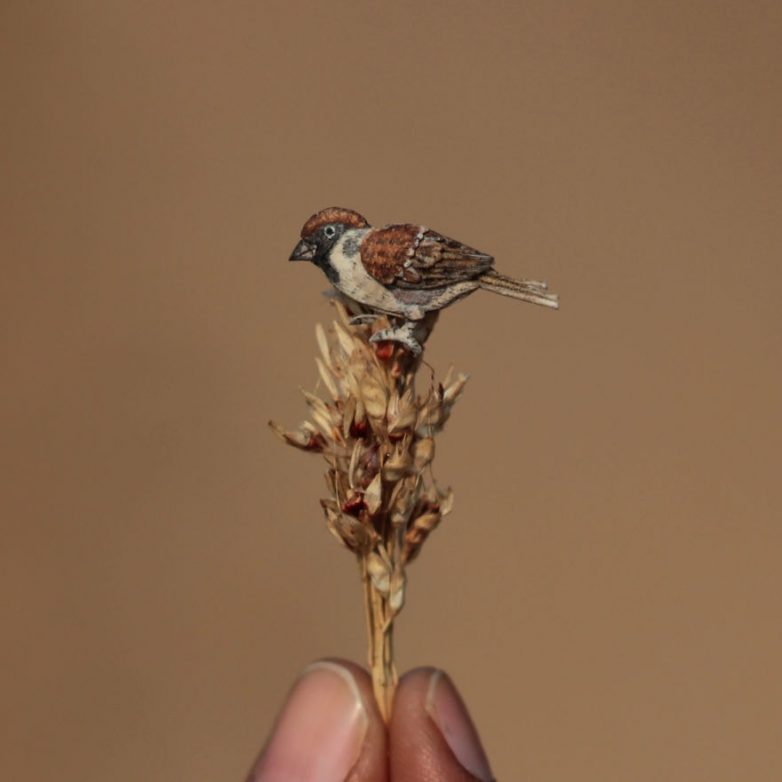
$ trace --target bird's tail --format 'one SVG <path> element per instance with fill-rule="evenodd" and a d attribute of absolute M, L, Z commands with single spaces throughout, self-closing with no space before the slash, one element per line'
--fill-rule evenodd
<path fill-rule="evenodd" d="M 480 287 L 491 292 L 555 309 L 559 307 L 558 295 L 547 292 L 547 283 L 530 280 L 516 280 L 510 277 L 500 274 L 494 270 L 490 270 L 478 278 Z"/>

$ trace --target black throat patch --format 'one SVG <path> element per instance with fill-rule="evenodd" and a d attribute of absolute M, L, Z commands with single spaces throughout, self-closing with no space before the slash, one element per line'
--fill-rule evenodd
<path fill-rule="evenodd" d="M 313 259 L 313 263 L 323 271 L 331 283 L 336 285 L 340 279 L 339 273 L 330 262 L 327 254 L 318 255 Z"/>

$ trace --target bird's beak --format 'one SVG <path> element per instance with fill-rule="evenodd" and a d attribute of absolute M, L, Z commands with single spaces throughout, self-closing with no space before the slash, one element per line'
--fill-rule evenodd
<path fill-rule="evenodd" d="M 315 253 L 315 246 L 302 239 L 295 247 L 289 258 L 290 261 L 298 261 L 313 260 Z"/>

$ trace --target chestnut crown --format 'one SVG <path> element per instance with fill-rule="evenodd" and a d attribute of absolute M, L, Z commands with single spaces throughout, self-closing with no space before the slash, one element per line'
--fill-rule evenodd
<path fill-rule="evenodd" d="M 318 231 L 325 226 L 330 224 L 343 225 L 349 228 L 365 228 L 369 227 L 368 221 L 360 214 L 352 210 L 339 207 L 330 207 L 320 211 L 309 218 L 301 229 L 301 238 L 306 240 L 316 235 Z"/>

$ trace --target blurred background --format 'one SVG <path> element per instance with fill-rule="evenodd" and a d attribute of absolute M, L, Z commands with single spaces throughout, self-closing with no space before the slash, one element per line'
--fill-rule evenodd
<path fill-rule="evenodd" d="M 456 507 L 411 569 L 407 604 L 396 631 L 400 667 L 434 664 L 449 670 L 471 708 L 498 777 L 505 780 L 776 780 L 782 778 L 781 500 L 782 72 L 782 6 L 776 2 L 344 2 L 5 2 L 0 5 L 0 195 L 2 360 L 0 777 L 11 780 L 242 780 L 291 682 L 304 665 L 322 655 L 365 657 L 364 627 L 356 565 L 325 529 L 317 499 L 324 494 L 321 461 L 282 446 L 266 427 L 269 417 L 293 427 L 307 412 L 297 389 L 316 384 L 314 325 L 331 318 L 319 270 L 286 262 L 306 217 L 332 203 L 360 210 L 373 222 L 417 221 L 492 253 L 504 273 L 548 280 L 563 302 L 558 313 L 479 293 L 443 314 L 427 354 L 440 375 L 452 361 L 472 379 L 438 448 L 437 477 L 456 489 Z"/>

